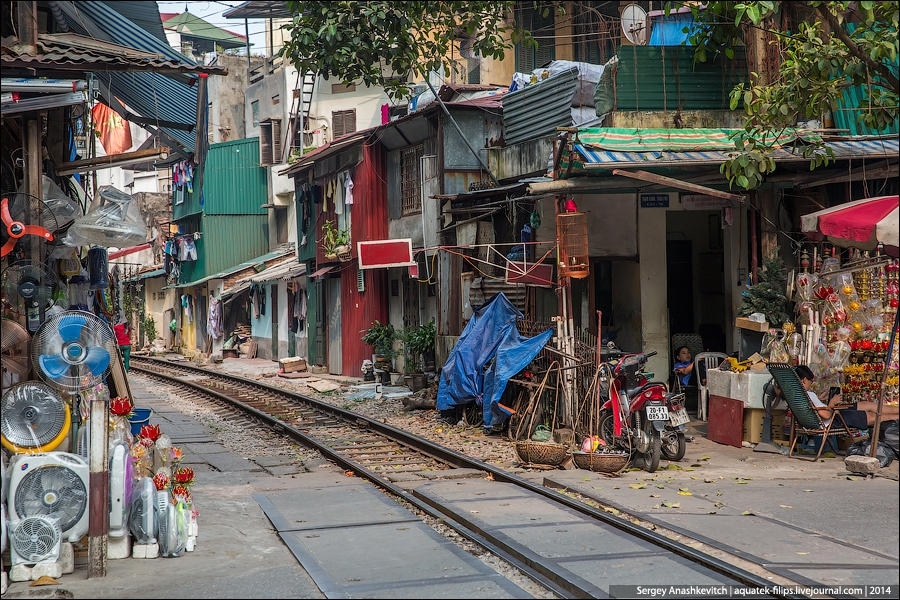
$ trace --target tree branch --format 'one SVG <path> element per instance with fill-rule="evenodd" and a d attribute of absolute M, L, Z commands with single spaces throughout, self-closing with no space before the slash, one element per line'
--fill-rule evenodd
<path fill-rule="evenodd" d="M 900 80 L 890 70 L 887 66 L 879 62 L 873 61 L 847 34 L 839 24 L 834 14 L 832 14 L 825 4 L 817 5 L 817 10 L 822 17 L 826 20 L 831 30 L 846 46 L 850 52 L 868 66 L 872 70 L 878 72 L 884 79 L 890 83 L 895 93 L 900 93 Z"/>

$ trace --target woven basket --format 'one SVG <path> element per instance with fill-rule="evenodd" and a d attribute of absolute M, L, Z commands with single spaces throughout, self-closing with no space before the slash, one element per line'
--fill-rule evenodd
<path fill-rule="evenodd" d="M 556 466 L 562 463 L 565 459 L 568 453 L 568 449 L 565 445 L 552 442 L 543 442 L 528 440 L 515 441 L 515 448 L 519 457 L 523 462 Z"/>
<path fill-rule="evenodd" d="M 610 451 L 602 452 L 594 452 L 588 453 L 579 451 L 573 453 L 573 461 L 578 468 L 603 473 L 617 473 L 626 467 L 629 461 L 629 454 L 625 452 Z"/>

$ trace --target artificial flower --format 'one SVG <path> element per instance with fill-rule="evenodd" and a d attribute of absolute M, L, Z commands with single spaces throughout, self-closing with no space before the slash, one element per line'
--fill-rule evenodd
<path fill-rule="evenodd" d="M 139 436 L 142 438 L 149 439 L 154 442 L 160 438 L 161 434 L 159 425 L 143 425 L 140 430 Z"/>
<path fill-rule="evenodd" d="M 178 484 L 189 485 L 193 482 L 194 476 L 194 472 L 192 468 L 188 467 L 183 467 L 175 470 L 173 474 L 173 478 L 174 482 Z"/>
<path fill-rule="evenodd" d="M 157 472 L 153 477 L 153 481 L 156 488 L 159 491 L 165 490 L 168 485 L 169 481 L 168 477 L 165 473 L 161 472 Z"/>
<path fill-rule="evenodd" d="M 110 412 L 117 416 L 128 416 L 132 413 L 134 406 L 132 400 L 127 397 L 115 397 L 110 402 Z"/>

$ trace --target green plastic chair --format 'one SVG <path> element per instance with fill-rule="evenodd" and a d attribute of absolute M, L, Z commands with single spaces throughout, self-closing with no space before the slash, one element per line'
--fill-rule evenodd
<path fill-rule="evenodd" d="M 790 444 L 788 456 L 814 461 L 818 460 L 829 440 L 836 437 L 857 435 L 858 431 L 847 425 L 840 411 L 836 410 L 829 422 L 825 423 L 813 406 L 809 397 L 794 369 L 791 365 L 783 363 L 772 363 L 767 365 L 768 370 L 782 390 L 782 396 L 791 411 Z M 797 441 L 801 436 L 820 436 L 820 441 L 815 456 L 811 458 L 797 456 L 793 455 Z"/>

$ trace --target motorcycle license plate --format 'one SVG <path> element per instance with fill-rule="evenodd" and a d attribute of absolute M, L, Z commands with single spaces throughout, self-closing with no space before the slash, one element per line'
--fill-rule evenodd
<path fill-rule="evenodd" d="M 668 409 L 666 406 L 646 405 L 647 418 L 651 421 L 667 421 L 670 419 Z"/>
<path fill-rule="evenodd" d="M 679 409 L 670 413 L 670 424 L 675 427 L 686 424 L 690 421 L 687 411 L 683 408 Z"/>

